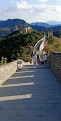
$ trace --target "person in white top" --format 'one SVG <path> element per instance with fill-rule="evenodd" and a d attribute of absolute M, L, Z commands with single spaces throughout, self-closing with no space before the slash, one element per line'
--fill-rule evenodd
<path fill-rule="evenodd" d="M 44 63 L 46 66 L 47 60 L 47 55 L 45 53 L 44 58 Z"/>
<path fill-rule="evenodd" d="M 33 64 L 36 65 L 37 65 L 37 55 L 34 55 L 33 58 Z"/>

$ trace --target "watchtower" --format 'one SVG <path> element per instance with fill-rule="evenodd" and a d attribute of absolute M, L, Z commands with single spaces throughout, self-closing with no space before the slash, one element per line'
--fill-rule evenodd
<path fill-rule="evenodd" d="M 44 33 L 44 35 L 46 39 L 51 35 L 53 36 L 53 30 L 46 30 Z"/>
<path fill-rule="evenodd" d="M 32 28 L 28 26 L 28 27 L 25 28 L 25 32 L 26 34 L 31 32 Z"/>

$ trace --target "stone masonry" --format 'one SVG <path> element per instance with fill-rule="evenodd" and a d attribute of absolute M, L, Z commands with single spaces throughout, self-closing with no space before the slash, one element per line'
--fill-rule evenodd
<path fill-rule="evenodd" d="M 17 62 L 21 60 L 17 60 L 15 61 L 14 61 L 5 65 L 1 66 L 0 67 L 0 84 L 1 84 L 5 81 L 16 72 L 17 68 Z M 24 62 L 22 61 L 23 66 L 24 64 Z"/>
<path fill-rule="evenodd" d="M 60 81 L 61 79 L 61 53 L 51 53 L 49 57 L 49 61 L 51 68 L 54 73 L 59 79 Z"/>
<path fill-rule="evenodd" d="M 4 85 L 0 85 L 0 121 L 61 121 L 61 85 L 59 81 L 52 72 L 49 66 L 41 65 L 27 65 L 29 66 L 25 66 L 20 70 L 18 71 L 13 75 L 6 81 L 2 84 Z"/>

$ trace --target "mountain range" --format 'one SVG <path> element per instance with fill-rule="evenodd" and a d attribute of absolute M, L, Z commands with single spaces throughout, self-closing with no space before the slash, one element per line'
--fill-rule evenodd
<path fill-rule="evenodd" d="M 26 26 L 28 26 L 28 22 L 27 24 L 24 20 L 16 19 L 9 19 L 5 21 L 0 21 L 0 38 L 2 38 L 11 33 L 17 30 L 19 30 L 25 27 Z"/>
<path fill-rule="evenodd" d="M 24 20 L 18 19 L 9 19 L 5 21 L 0 21 L 0 28 L 4 28 L 9 27 L 13 30 L 14 29 L 17 27 L 20 29 L 23 28 L 23 27 L 28 25 Z"/>
<path fill-rule="evenodd" d="M 53 30 L 53 32 L 56 32 L 61 30 L 61 22 L 57 22 L 51 21 L 46 23 L 40 22 L 31 23 L 29 24 L 23 20 L 19 19 L 9 19 L 5 21 L 0 21 L 0 38 L 3 38 L 13 32 L 17 30 L 19 30 L 27 26 L 31 26 L 34 30 L 43 32 L 48 29 L 49 30 Z M 54 24 L 53 25 L 53 23 L 54 23 Z"/>
<path fill-rule="evenodd" d="M 61 25 L 61 22 L 53 21 L 48 21 L 50 22 L 46 22 L 50 25 L 56 25 L 54 26 L 58 25 Z"/>
<path fill-rule="evenodd" d="M 56 26 L 54 25 L 50 25 L 47 23 L 40 22 L 36 22 L 34 23 L 29 23 L 33 26 L 37 26 L 35 25 L 40 26 L 42 26 L 48 28 Z"/>
<path fill-rule="evenodd" d="M 34 26 L 36 25 L 41 26 L 43 26 L 47 28 L 53 27 L 61 25 L 61 22 L 51 21 L 45 23 L 43 22 L 41 22 L 29 23 Z"/>

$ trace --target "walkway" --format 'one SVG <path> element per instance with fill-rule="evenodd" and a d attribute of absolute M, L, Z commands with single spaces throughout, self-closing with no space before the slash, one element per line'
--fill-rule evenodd
<path fill-rule="evenodd" d="M 1 86 L 0 87 L 0 121 L 61 121 L 61 85 L 57 78 L 55 77 L 48 66 L 40 65 L 42 66 L 36 66 L 28 65 L 30 66 L 25 66 L 22 70 L 17 72 L 8 80 Z"/>

